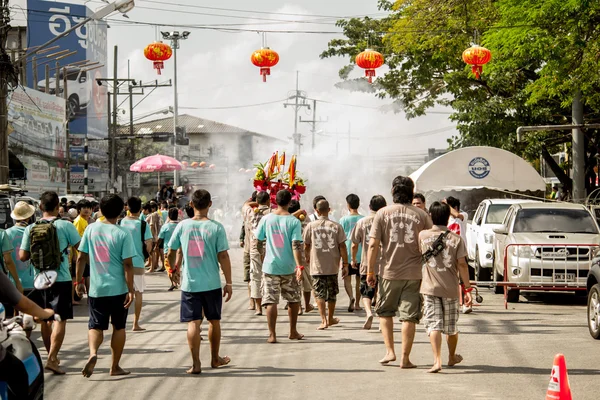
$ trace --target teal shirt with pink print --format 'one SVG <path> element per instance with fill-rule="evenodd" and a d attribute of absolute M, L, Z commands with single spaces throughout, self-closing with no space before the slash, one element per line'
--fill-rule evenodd
<path fill-rule="evenodd" d="M 295 241 L 302 241 L 301 223 L 297 218 L 291 215 L 283 215 L 269 214 L 262 218 L 256 230 L 255 235 L 257 239 L 262 241 L 266 240 L 266 252 L 263 264 L 263 272 L 272 275 L 289 275 L 295 272 L 296 263 L 294 257 L 292 243 Z"/>

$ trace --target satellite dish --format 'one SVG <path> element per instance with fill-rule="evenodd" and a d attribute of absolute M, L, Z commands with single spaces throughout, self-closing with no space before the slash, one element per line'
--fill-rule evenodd
<path fill-rule="evenodd" d="M 58 275 L 57 271 L 51 270 L 49 271 L 45 271 L 38 273 L 34 280 L 34 288 L 38 290 L 44 290 L 49 288 L 56 282 Z"/>

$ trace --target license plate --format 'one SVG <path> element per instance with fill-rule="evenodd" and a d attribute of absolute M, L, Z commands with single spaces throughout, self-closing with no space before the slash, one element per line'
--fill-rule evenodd
<path fill-rule="evenodd" d="M 555 252 L 542 252 L 541 255 L 543 259 L 566 259 L 569 255 L 568 251 L 557 251 Z"/>
<path fill-rule="evenodd" d="M 568 274 L 560 273 L 555 273 L 554 276 L 554 280 L 557 281 L 561 281 L 572 282 L 576 281 L 576 274 L 572 273 L 566 273 Z"/>

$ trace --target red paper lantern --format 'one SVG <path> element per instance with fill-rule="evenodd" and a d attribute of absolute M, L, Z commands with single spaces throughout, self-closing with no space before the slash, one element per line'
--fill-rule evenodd
<path fill-rule="evenodd" d="M 478 45 L 474 45 L 464 51 L 462 55 L 463 61 L 467 64 L 472 65 L 472 71 L 475 75 L 478 80 L 482 71 L 482 66 L 488 63 L 491 59 L 491 52 L 487 49 Z"/>
<path fill-rule="evenodd" d="M 263 77 L 263 82 L 266 82 L 266 76 L 270 74 L 270 68 L 274 66 L 278 63 L 279 59 L 278 53 L 271 49 L 267 47 L 255 51 L 251 56 L 251 61 L 255 66 L 260 67 L 260 73 Z"/>
<path fill-rule="evenodd" d="M 144 54 L 147 59 L 154 62 L 154 67 L 157 71 L 157 75 L 161 75 L 161 71 L 164 67 L 164 61 L 169 59 L 172 55 L 172 50 L 170 46 L 164 43 L 160 42 L 155 42 L 148 45 L 144 50 Z"/>
<path fill-rule="evenodd" d="M 376 51 L 369 49 L 367 49 L 356 56 L 355 60 L 357 65 L 361 68 L 365 69 L 365 75 L 368 79 L 369 83 L 372 83 L 372 79 L 375 75 L 375 69 L 381 67 L 384 63 L 384 58 L 382 54 Z"/>

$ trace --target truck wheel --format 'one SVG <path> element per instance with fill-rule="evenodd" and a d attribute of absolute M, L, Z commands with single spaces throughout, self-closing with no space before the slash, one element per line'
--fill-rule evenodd
<path fill-rule="evenodd" d="M 511 289 L 513 290 L 509 290 L 507 294 L 507 302 L 510 303 L 518 303 L 519 301 L 520 294 L 520 290 L 516 289 Z"/>
<path fill-rule="evenodd" d="M 600 340 L 600 284 L 595 284 L 589 292 L 588 299 L 587 316 L 588 314 L 588 325 L 591 336 L 596 340 Z"/>

